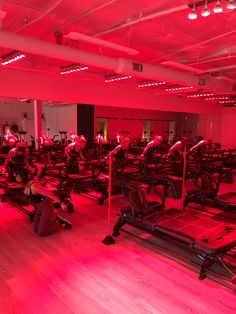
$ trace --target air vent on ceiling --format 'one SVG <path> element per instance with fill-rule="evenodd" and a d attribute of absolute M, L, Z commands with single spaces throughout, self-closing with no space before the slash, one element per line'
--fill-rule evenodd
<path fill-rule="evenodd" d="M 143 72 L 143 64 L 133 62 L 133 71 L 139 72 Z"/>
<path fill-rule="evenodd" d="M 206 80 L 201 78 L 199 80 L 199 85 L 201 86 L 205 86 Z"/>

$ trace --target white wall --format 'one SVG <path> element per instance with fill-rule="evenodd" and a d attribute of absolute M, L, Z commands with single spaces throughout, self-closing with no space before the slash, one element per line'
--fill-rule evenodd
<path fill-rule="evenodd" d="M 77 105 L 73 104 L 75 105 L 57 106 L 50 107 L 48 106 L 43 106 L 43 112 L 45 116 L 45 121 L 44 130 L 43 130 L 46 134 L 47 128 L 50 128 L 49 135 L 51 137 L 52 137 L 56 134 L 58 134 L 58 131 L 65 131 L 69 132 L 72 130 L 76 132 L 77 132 Z"/>
<path fill-rule="evenodd" d="M 198 126 L 199 131 L 199 135 L 200 135 L 204 138 L 210 139 L 214 142 L 219 143 L 221 143 L 222 133 L 223 129 L 222 128 L 222 123 L 223 123 L 222 119 L 222 115 L 216 114 L 218 115 L 210 114 L 201 114 L 199 118 L 199 128 Z"/>
<path fill-rule="evenodd" d="M 25 130 L 27 131 L 26 140 L 30 142 L 30 135 L 34 136 L 34 109 L 32 104 L 22 103 L 13 103 L 9 102 L 5 101 L 7 102 L 0 102 L 0 125 L 2 126 L 5 122 L 6 121 L 11 125 L 13 121 L 19 126 L 19 130 L 23 130 L 24 126 L 24 122 L 23 115 L 25 113 L 27 114 L 27 118 L 25 120 Z M 2 127 L 1 130 L 1 135 L 3 135 L 2 132 Z"/>
<path fill-rule="evenodd" d="M 224 108 L 222 114 L 222 121 L 221 138 L 222 148 L 227 148 L 225 149 L 232 148 L 236 148 L 236 137 L 235 133 L 236 129 L 236 108 Z"/>

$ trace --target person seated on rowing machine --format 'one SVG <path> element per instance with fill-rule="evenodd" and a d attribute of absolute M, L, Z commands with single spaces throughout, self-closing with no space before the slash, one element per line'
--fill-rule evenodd
<path fill-rule="evenodd" d="M 8 148 L 12 148 L 15 147 L 16 144 L 18 140 L 11 132 L 9 128 L 7 128 L 5 129 L 4 140 L 5 144 Z"/>
<path fill-rule="evenodd" d="M 70 172 L 74 173 L 78 173 L 79 169 L 77 161 L 77 158 L 81 159 L 79 160 L 84 160 L 83 150 L 84 150 L 86 144 L 86 140 L 84 136 L 82 135 L 78 137 L 77 137 L 74 143 L 70 143 L 65 149 L 65 156 L 66 162 L 68 166 Z"/>
<path fill-rule="evenodd" d="M 70 131 L 70 135 L 71 143 L 74 143 L 78 137 L 78 135 L 74 132 L 76 131 Z"/>
<path fill-rule="evenodd" d="M 177 141 L 169 150 L 169 151 L 168 155 L 172 157 L 174 159 L 182 159 L 184 151 L 185 148 L 188 142 L 188 138 L 183 136 L 180 141 Z"/>
<path fill-rule="evenodd" d="M 15 148 L 11 149 L 9 152 L 4 165 L 3 172 L 8 172 L 8 178 L 10 181 L 15 180 L 14 173 L 14 172 L 19 171 L 28 167 L 28 151 L 27 144 L 25 143 L 17 143 Z"/>
<path fill-rule="evenodd" d="M 157 152 L 158 154 L 158 150 L 160 147 L 160 145 L 162 141 L 163 140 L 161 136 L 157 136 L 157 134 L 152 141 L 148 143 L 144 149 L 142 155 L 141 153 L 141 157 L 145 157 L 145 159 L 151 161 L 155 159 Z"/>
<path fill-rule="evenodd" d="M 59 200 L 55 195 L 40 184 L 40 182 L 34 180 L 32 176 L 26 169 L 22 170 L 14 173 L 17 183 L 23 184 L 25 188 L 24 191 L 25 194 L 36 209 L 34 220 L 34 232 L 41 237 L 49 235 L 53 233 L 58 230 L 61 225 L 65 229 L 71 229 L 72 225 L 69 221 L 65 219 L 60 216 L 56 215 L 55 208 L 59 207 L 66 210 L 66 205 Z"/>

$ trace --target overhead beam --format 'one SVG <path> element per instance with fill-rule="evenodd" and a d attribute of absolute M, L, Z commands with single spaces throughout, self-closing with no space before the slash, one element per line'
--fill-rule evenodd
<path fill-rule="evenodd" d="M 199 99 L 194 100 L 185 98 L 180 98 L 174 95 L 158 95 L 135 88 L 107 84 L 107 85 L 91 81 L 84 81 L 78 78 L 65 76 L 28 72 L 3 68 L 0 68 L 0 97 L 24 98 L 31 99 L 47 100 L 68 103 L 80 103 L 114 107 L 123 107 L 134 108 L 134 110 L 142 109 L 161 110 L 165 111 L 184 112 L 201 113 L 216 114 L 221 112 L 221 106 L 206 102 Z"/>

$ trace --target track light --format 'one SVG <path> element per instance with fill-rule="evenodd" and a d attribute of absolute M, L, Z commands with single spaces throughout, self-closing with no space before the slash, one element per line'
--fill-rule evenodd
<path fill-rule="evenodd" d="M 188 15 L 188 18 L 191 20 L 196 20 L 197 19 L 196 4 L 194 3 L 192 10 Z"/>
<path fill-rule="evenodd" d="M 1 58 L 4 60 L 0 64 L 4 66 L 17 61 L 25 57 L 25 55 L 21 52 L 17 50 L 16 50 L 14 51 L 13 51 L 5 55 L 4 54 Z"/>
<path fill-rule="evenodd" d="M 232 10 L 236 8 L 236 1 L 234 0 L 229 0 L 227 3 L 227 9 Z"/>
<path fill-rule="evenodd" d="M 208 1 L 206 0 L 205 3 L 205 5 L 201 13 L 202 18 L 203 17 L 206 17 L 210 15 L 210 11 L 208 7 Z"/>
<path fill-rule="evenodd" d="M 88 70 L 88 67 L 86 66 L 81 65 L 77 64 L 73 64 L 68 66 L 62 67 L 61 66 L 60 73 L 60 74 L 64 75 L 65 74 L 69 74 L 74 72 L 78 72 Z"/>
<path fill-rule="evenodd" d="M 214 13 L 221 13 L 223 10 L 222 3 L 221 5 L 221 0 L 217 0 L 216 4 L 213 10 Z"/>

